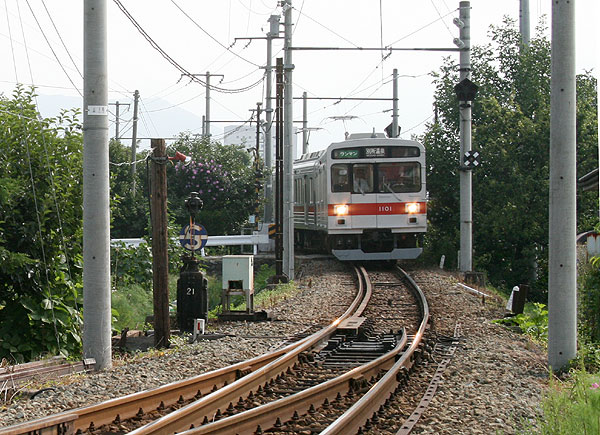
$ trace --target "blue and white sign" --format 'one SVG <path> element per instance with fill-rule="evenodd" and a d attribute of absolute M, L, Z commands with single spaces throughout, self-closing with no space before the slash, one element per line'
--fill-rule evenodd
<path fill-rule="evenodd" d="M 208 235 L 206 229 L 202 225 L 194 224 L 192 226 L 188 225 L 182 228 L 180 232 L 179 240 L 183 248 L 190 251 L 194 251 L 202 249 L 206 244 L 208 239 Z"/>

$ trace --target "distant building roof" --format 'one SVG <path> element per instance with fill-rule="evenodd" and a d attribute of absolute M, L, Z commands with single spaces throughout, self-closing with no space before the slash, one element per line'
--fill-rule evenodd
<path fill-rule="evenodd" d="M 599 181 L 599 169 L 597 168 L 585 175 L 580 178 L 577 183 L 579 187 L 585 191 L 596 190 L 598 189 Z"/>

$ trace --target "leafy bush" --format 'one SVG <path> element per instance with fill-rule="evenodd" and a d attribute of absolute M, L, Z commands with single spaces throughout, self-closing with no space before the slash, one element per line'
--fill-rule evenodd
<path fill-rule="evenodd" d="M 579 302 L 578 312 L 579 330 L 584 340 L 594 343 L 600 344 L 600 257 L 593 257 L 581 276 L 578 296 Z"/>
<path fill-rule="evenodd" d="M 548 326 L 548 311 L 545 305 L 540 303 L 533 303 L 529 304 L 526 304 L 524 312 L 515 316 L 497 320 L 494 321 L 497 323 L 515 325 L 519 327 L 522 332 L 530 336 L 535 340 L 539 342 L 547 342 Z"/>
<path fill-rule="evenodd" d="M 64 112 L 56 118 L 40 119 L 34 103 L 35 91 L 18 86 L 10 99 L 0 95 L 0 358 L 19 361 L 30 360 L 47 353 L 69 355 L 79 354 L 81 346 L 80 333 L 82 322 L 81 311 L 82 195 L 82 150 L 83 144 L 78 111 Z"/>
<path fill-rule="evenodd" d="M 130 284 L 112 292 L 112 304 L 114 320 L 112 326 L 113 330 L 121 331 L 126 327 L 130 329 L 144 329 L 147 315 L 152 315 L 153 311 L 153 298 L 152 289 L 142 286 L 134 284 Z"/>

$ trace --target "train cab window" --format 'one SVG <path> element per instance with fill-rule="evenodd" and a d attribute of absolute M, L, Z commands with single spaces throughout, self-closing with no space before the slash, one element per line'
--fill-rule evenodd
<path fill-rule="evenodd" d="M 331 178 L 332 192 L 351 192 L 349 165 L 345 164 L 336 164 L 331 166 Z"/>
<path fill-rule="evenodd" d="M 421 181 L 420 176 L 421 168 L 419 162 L 396 162 L 394 163 L 383 163 L 378 165 L 378 185 L 380 193 L 386 193 L 413 192 L 417 192 L 421 190 Z"/>
<path fill-rule="evenodd" d="M 356 193 L 372 193 L 373 191 L 374 180 L 373 173 L 373 166 L 370 164 L 354 164 L 353 167 L 353 191 Z"/>

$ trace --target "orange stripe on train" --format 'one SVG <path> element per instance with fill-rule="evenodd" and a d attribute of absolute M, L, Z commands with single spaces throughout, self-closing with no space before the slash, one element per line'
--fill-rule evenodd
<path fill-rule="evenodd" d="M 356 203 L 346 204 L 348 207 L 348 211 L 347 215 L 353 216 L 366 215 L 397 215 L 408 214 L 406 210 L 406 202 L 400 203 Z M 419 202 L 420 206 L 419 214 L 426 214 L 427 202 Z M 328 207 L 328 216 L 337 216 L 334 212 L 334 206 L 339 204 L 330 204 Z"/>

